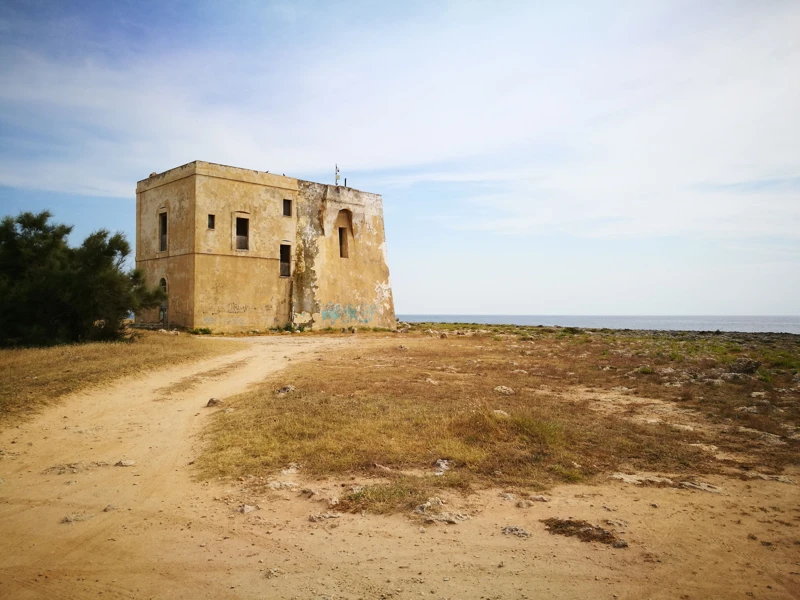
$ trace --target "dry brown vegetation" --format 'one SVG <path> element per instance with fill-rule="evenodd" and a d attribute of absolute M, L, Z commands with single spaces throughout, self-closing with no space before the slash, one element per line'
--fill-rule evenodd
<path fill-rule="evenodd" d="M 798 366 L 798 336 L 591 331 L 554 328 L 497 327 L 423 324 L 400 336 L 362 334 L 362 348 L 317 362 L 294 365 L 257 390 L 230 400 L 234 411 L 219 414 L 208 438 L 208 449 L 200 462 L 205 476 L 271 476 L 290 463 L 301 463 L 303 472 L 313 476 L 360 474 L 381 479 L 343 499 L 345 507 L 382 512 L 410 508 L 445 486 L 465 491 L 487 485 L 526 490 L 541 489 L 560 482 L 591 481 L 600 474 L 618 470 L 644 470 L 690 474 L 718 472 L 725 466 L 695 444 L 710 443 L 708 432 L 676 429 L 667 423 L 635 422 L 628 413 L 605 414 L 590 407 L 592 394 L 623 389 L 629 395 L 668 400 L 700 411 L 709 422 L 721 425 L 712 442 L 720 447 L 758 453 L 771 468 L 797 462 L 800 442 L 788 436 L 800 422 L 798 407 L 800 383 L 792 383 Z M 763 363 L 757 372 L 725 381 L 718 378 L 743 354 Z M 752 432 L 741 432 L 738 426 L 781 434 L 780 445 L 765 447 Z M 447 460 L 451 468 L 439 476 L 434 475 L 436 460 Z M 275 391 L 287 383 L 298 389 L 282 396 Z M 511 387 L 515 394 L 504 395 L 494 390 L 498 386 Z M 753 391 L 765 393 L 754 409 Z M 755 412 L 735 411 L 742 406 Z"/>
<path fill-rule="evenodd" d="M 236 343 L 216 340 L 212 343 L 185 335 L 166 335 L 142 331 L 133 341 L 66 345 L 45 348 L 7 349 L 0 350 L 0 423 L 7 423 L 30 414 L 70 393 L 123 376 L 234 351 L 241 347 Z"/>

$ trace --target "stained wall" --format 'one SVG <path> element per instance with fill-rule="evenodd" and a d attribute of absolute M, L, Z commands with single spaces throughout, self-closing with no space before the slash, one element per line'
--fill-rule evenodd
<path fill-rule="evenodd" d="M 339 186 L 328 186 L 262 172 L 197 161 L 146 179 L 137 184 L 137 266 L 144 270 L 149 284 L 156 285 L 163 276 L 168 282 L 170 324 L 188 327 L 205 327 L 222 332 L 261 330 L 293 323 L 316 329 L 328 327 L 394 327 L 395 323 L 386 253 L 381 196 Z M 168 251 L 158 251 L 158 214 L 165 209 L 168 215 Z M 236 217 L 249 220 L 247 249 L 236 248 Z M 289 276 L 281 272 L 280 245 L 289 246 Z M 146 311 L 136 317 L 140 323 L 157 321 L 158 311 Z M 339 229 L 345 234 L 346 256 L 342 256 Z M 291 215 L 284 215 L 284 200 L 291 200 Z M 214 216 L 213 228 L 209 226 L 209 214 Z"/>

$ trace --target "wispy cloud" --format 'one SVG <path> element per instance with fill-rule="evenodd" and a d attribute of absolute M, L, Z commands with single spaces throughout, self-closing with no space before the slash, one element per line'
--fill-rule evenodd
<path fill-rule="evenodd" d="M 557 230 L 580 236 L 604 238 L 664 235 L 800 237 L 800 77 L 800 10 L 794 2 L 728 3 L 722 11 L 693 3 L 589 4 L 558 7 L 507 3 L 487 12 L 480 4 L 412 4 L 389 15 L 370 5 L 311 10 L 310 6 L 281 3 L 245 8 L 236 19 L 202 20 L 214 4 L 201 5 L 189 29 L 155 23 L 178 23 L 177 15 L 113 13 L 109 29 L 101 32 L 93 13 L 44 16 L 9 10 L 0 19 L 0 30 L 13 32 L 0 47 L 0 185 L 131 198 L 135 180 L 196 158 L 298 175 L 326 171 L 337 161 L 379 189 L 427 183 L 477 184 L 462 188 L 459 218 L 448 221 L 455 228 L 521 234 Z"/>

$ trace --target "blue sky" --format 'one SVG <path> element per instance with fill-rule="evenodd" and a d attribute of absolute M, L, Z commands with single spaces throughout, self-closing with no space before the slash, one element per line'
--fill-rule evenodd
<path fill-rule="evenodd" d="M 0 5 L 0 214 L 49 208 L 60 221 L 75 225 L 75 242 L 97 227 L 124 231 L 133 243 L 136 180 L 197 159 L 332 182 L 335 162 L 353 187 L 383 194 L 390 265 L 397 313 L 500 314 L 798 314 L 800 308 L 800 3 L 788 1 L 668 2 L 191 2 L 5 2 Z"/>

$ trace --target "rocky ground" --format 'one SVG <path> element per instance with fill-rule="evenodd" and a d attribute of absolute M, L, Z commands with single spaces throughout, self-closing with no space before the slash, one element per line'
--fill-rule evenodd
<path fill-rule="evenodd" d="M 469 495 L 445 489 L 406 512 L 378 515 L 342 507 L 382 477 L 392 480 L 394 470 L 321 476 L 311 474 L 305 464 L 288 461 L 278 470 L 231 479 L 202 479 L 195 465 L 204 448 L 200 435 L 206 426 L 231 411 L 229 399 L 284 368 L 347 352 L 365 343 L 360 336 L 273 336 L 242 339 L 240 352 L 126 379 L 69 397 L 23 424 L 0 432 L 0 598 L 684 598 L 800 598 L 800 471 L 789 457 L 770 463 L 770 449 L 790 456 L 794 442 L 789 428 L 794 392 L 791 385 L 764 382 L 763 364 L 728 368 L 738 358 L 662 365 L 652 346 L 619 345 L 620 354 L 607 354 L 598 346 L 586 371 L 570 357 L 588 352 L 571 338 L 557 338 L 551 346 L 516 337 L 498 340 L 518 365 L 501 356 L 502 374 L 484 366 L 474 377 L 487 379 L 488 394 L 507 397 L 495 388 L 504 384 L 516 398 L 542 396 L 641 423 L 666 425 L 702 446 L 711 468 L 670 472 L 625 468 L 617 472 L 593 473 L 586 483 L 556 485 L 543 492 L 521 493 L 518 487 L 481 487 Z M 418 384 L 439 390 L 459 380 L 468 362 L 449 373 L 430 366 Z M 413 355 L 417 339 L 404 342 L 383 334 L 369 341 L 382 351 Z M 729 413 L 710 412 L 699 396 L 711 398 L 725 386 L 735 386 Z M 444 473 L 459 466 L 434 456 L 425 470 Z M 741 414 L 755 434 L 725 420 Z M 747 382 L 726 380 L 725 372 L 748 376 Z M 441 332 L 459 339 L 458 333 L 433 331 L 426 336 L 440 341 Z M 683 388 L 704 391 L 681 400 Z M 284 389 L 286 401 L 303 390 Z M 370 370 L 389 362 L 382 358 L 369 364 Z M 791 379 L 791 372 L 771 376 Z"/>

